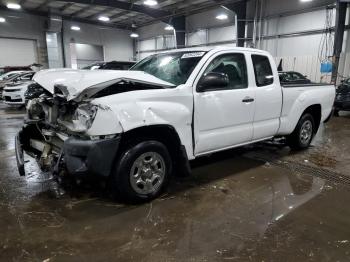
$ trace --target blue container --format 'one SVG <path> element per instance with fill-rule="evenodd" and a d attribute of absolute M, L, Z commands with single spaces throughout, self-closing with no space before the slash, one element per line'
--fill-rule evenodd
<path fill-rule="evenodd" d="M 331 62 L 329 61 L 325 62 L 322 62 L 321 65 L 321 73 L 331 73 L 333 68 L 333 66 Z"/>

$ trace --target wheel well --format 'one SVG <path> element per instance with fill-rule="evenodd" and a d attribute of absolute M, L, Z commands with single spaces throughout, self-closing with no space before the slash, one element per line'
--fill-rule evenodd
<path fill-rule="evenodd" d="M 321 120 L 322 113 L 321 109 L 321 105 L 317 104 L 315 105 L 309 106 L 303 113 L 303 115 L 307 113 L 311 114 L 313 116 L 315 123 L 315 134 L 316 134 L 319 128 Z"/>
<path fill-rule="evenodd" d="M 153 140 L 158 141 L 164 144 L 167 148 L 172 158 L 175 163 L 174 167 L 179 175 L 185 174 L 186 175 L 189 171 L 189 163 L 187 154 L 185 148 L 182 144 L 178 134 L 174 127 L 167 125 L 152 125 L 154 126 L 149 126 L 137 128 L 129 131 L 122 134 L 120 148 L 118 155 L 128 146 L 132 144 L 138 143 L 145 140 Z"/>

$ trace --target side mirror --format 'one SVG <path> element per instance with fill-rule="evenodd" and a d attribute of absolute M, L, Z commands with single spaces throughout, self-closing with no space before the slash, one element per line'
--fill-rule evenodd
<path fill-rule="evenodd" d="M 267 75 L 269 76 L 265 76 L 262 82 L 263 82 L 263 85 L 269 85 L 273 84 L 274 80 L 274 76 L 272 75 Z"/>
<path fill-rule="evenodd" d="M 227 75 L 227 74 L 215 72 L 212 72 L 205 74 L 199 81 L 197 88 L 197 92 L 203 92 L 213 90 L 218 90 L 227 88 L 229 85 L 229 79 Z"/>

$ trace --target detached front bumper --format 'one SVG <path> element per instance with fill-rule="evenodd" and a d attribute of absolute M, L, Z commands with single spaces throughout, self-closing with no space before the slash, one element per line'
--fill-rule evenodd
<path fill-rule="evenodd" d="M 109 176 L 112 170 L 117 154 L 120 142 L 120 137 L 111 139 L 91 140 L 85 140 L 74 138 L 70 138 L 64 141 L 62 149 L 62 159 L 63 161 L 61 166 L 71 175 L 80 177 L 89 175 L 107 177 Z M 36 156 L 40 159 L 40 152 L 36 149 L 31 147 L 32 142 L 28 130 L 24 129 L 18 133 L 15 140 L 16 156 L 18 169 L 21 176 L 25 175 L 23 151 L 32 156 Z"/>

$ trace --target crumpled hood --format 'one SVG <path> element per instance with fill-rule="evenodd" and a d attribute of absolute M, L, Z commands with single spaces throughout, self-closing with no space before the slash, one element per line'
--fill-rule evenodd
<path fill-rule="evenodd" d="M 50 70 L 43 70 L 35 74 L 34 79 L 33 80 L 51 93 L 54 94 L 55 86 L 60 89 L 66 97 L 68 101 L 73 100 L 78 101 L 89 98 L 103 89 L 113 84 L 123 81 L 128 81 L 162 87 L 174 87 L 174 85 L 141 71 L 98 70 L 84 70 L 62 69 L 52 69 Z"/>

